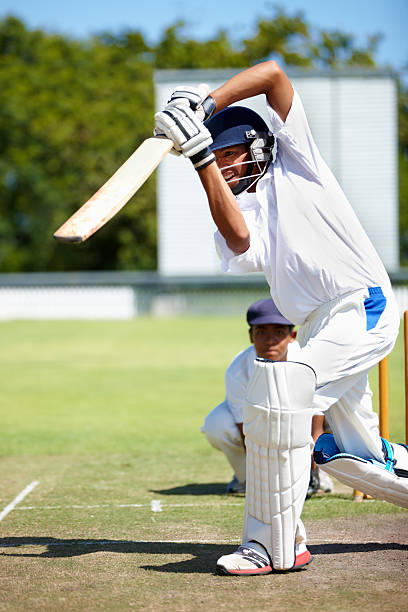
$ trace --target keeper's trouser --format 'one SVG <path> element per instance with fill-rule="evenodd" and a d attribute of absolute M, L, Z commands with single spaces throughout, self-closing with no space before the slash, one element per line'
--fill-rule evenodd
<path fill-rule="evenodd" d="M 246 476 L 246 455 L 244 446 L 240 431 L 235 421 L 226 401 L 224 401 L 213 409 L 207 416 L 201 429 L 212 446 L 224 453 L 233 470 L 233 471 L 239 482 L 245 482 Z"/>

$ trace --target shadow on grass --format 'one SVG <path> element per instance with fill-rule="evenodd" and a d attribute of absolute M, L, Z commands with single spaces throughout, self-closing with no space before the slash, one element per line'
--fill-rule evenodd
<path fill-rule="evenodd" d="M 222 555 L 236 551 L 237 545 L 166 542 L 158 542 L 115 540 L 101 540 L 91 539 L 87 540 L 63 539 L 44 537 L 10 537 L 0 539 L 0 548 L 7 549 L 23 547 L 46 547 L 46 551 L 36 552 L 1 552 L 0 556 L 6 556 L 24 558 L 64 558 L 91 554 L 97 552 L 111 552 L 124 554 L 157 555 L 188 555 L 193 558 L 179 561 L 172 561 L 163 565 L 140 565 L 141 569 L 159 572 L 186 573 L 214 573 L 216 561 Z M 353 553 L 366 553 L 388 550 L 408 550 L 408 545 L 390 542 L 386 543 L 361 543 L 345 544 L 335 543 L 316 545 L 310 545 L 309 550 L 313 556 Z"/>
<path fill-rule="evenodd" d="M 221 495 L 225 496 L 226 484 L 222 483 L 191 483 L 185 485 L 174 487 L 168 489 L 154 490 L 150 490 L 150 492 L 158 494 L 169 495 Z"/>

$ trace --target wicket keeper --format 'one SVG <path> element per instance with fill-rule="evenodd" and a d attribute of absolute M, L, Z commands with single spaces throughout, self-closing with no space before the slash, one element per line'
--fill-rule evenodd
<path fill-rule="evenodd" d="M 245 493 L 246 485 L 246 457 L 243 427 L 243 408 L 247 386 L 253 370 L 256 357 L 279 361 L 298 361 L 301 354 L 293 324 L 280 314 L 272 299 L 262 299 L 252 304 L 247 310 L 246 319 L 249 326 L 249 334 L 251 345 L 236 355 L 225 373 L 225 385 L 226 395 L 225 400 L 214 408 L 207 416 L 201 429 L 212 446 L 224 453 L 233 470 L 233 478 L 226 488 L 226 494 Z M 333 483 L 327 474 L 314 465 L 311 474 L 307 498 L 320 489 L 326 492 L 333 491 Z M 324 431 L 324 416 L 315 415 L 312 420 L 312 436 L 315 441 Z"/>

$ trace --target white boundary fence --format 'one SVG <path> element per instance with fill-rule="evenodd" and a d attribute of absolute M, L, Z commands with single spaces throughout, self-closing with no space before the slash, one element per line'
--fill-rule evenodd
<path fill-rule="evenodd" d="M 100 320 L 130 319 L 143 315 L 162 317 L 192 315 L 233 315 L 242 316 L 249 304 L 256 300 L 270 296 L 263 275 L 251 275 L 240 277 L 219 276 L 199 277 L 167 277 L 152 273 L 98 272 L 100 273 L 0 274 L 0 321 L 24 319 L 38 320 L 67 319 Z M 408 273 L 393 277 L 393 287 L 401 314 L 408 309 Z"/>
<path fill-rule="evenodd" d="M 10 287 L 0 288 L 0 320 L 21 319 L 102 319 L 106 320 L 113 319 L 130 319 L 137 315 L 137 309 L 134 292 L 131 287 L 79 287 Z"/>

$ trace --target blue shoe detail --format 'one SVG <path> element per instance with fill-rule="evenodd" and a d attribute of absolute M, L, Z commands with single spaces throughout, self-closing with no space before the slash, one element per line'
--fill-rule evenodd
<path fill-rule="evenodd" d="M 391 444 L 386 440 L 382 438 L 383 447 L 385 462 L 381 462 L 373 458 L 365 459 L 350 453 L 342 452 L 340 451 L 335 442 L 332 434 L 325 433 L 320 436 L 316 442 L 313 455 L 315 462 L 319 465 L 323 465 L 340 458 L 346 458 L 355 460 L 364 463 L 370 463 L 388 471 L 394 474 L 394 464 L 395 466 L 394 453 Z"/>

